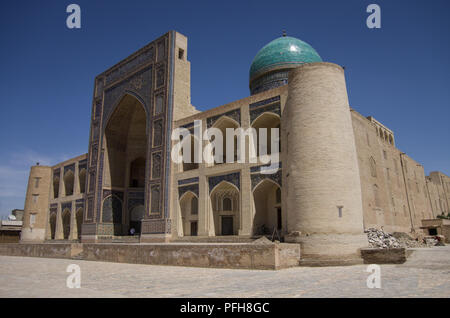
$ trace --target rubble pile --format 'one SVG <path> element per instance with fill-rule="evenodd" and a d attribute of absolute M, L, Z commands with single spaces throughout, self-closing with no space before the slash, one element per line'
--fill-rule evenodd
<path fill-rule="evenodd" d="M 418 236 L 417 238 L 413 238 L 406 233 L 400 232 L 395 232 L 392 234 L 403 247 L 410 248 L 415 248 L 428 247 L 428 245 L 424 242 L 423 237 Z"/>
<path fill-rule="evenodd" d="M 368 238 L 369 246 L 373 248 L 417 248 L 439 246 L 446 245 L 443 243 L 443 239 L 438 236 L 425 236 L 419 233 L 416 233 L 416 238 L 412 237 L 406 233 L 400 232 L 395 232 L 391 234 L 385 232 L 381 229 L 370 228 L 364 231 L 366 232 Z"/>
<path fill-rule="evenodd" d="M 394 236 L 381 230 L 379 230 L 374 228 L 370 228 L 364 231 L 367 235 L 369 243 L 369 246 L 375 248 L 399 248 L 404 247 L 397 240 Z"/>

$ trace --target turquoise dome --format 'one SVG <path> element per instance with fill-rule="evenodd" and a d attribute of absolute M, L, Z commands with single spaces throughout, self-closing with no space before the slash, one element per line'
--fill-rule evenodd
<path fill-rule="evenodd" d="M 256 55 L 250 67 L 250 81 L 255 79 L 266 73 L 274 70 L 287 69 L 293 68 L 305 63 L 323 62 L 321 58 L 314 48 L 307 43 L 296 38 L 287 36 L 283 36 L 272 41 L 262 48 Z"/>

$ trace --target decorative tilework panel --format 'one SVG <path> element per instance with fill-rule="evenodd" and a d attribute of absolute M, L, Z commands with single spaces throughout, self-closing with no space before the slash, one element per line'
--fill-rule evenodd
<path fill-rule="evenodd" d="M 113 82 L 125 76 L 134 70 L 147 63 L 153 62 L 154 54 L 154 49 L 153 45 L 143 48 L 143 51 L 138 54 L 125 63 L 119 65 L 106 74 L 106 84 L 108 85 Z"/>
<path fill-rule="evenodd" d="M 152 185 L 151 188 L 151 213 L 155 213 L 160 212 L 160 185 Z"/>
<path fill-rule="evenodd" d="M 64 176 L 68 171 L 72 171 L 70 172 L 75 173 L 75 163 L 71 164 L 67 166 L 64 166 Z"/>
<path fill-rule="evenodd" d="M 155 105 L 154 114 L 157 115 L 161 113 L 162 113 L 165 108 L 165 102 L 164 93 L 159 93 L 161 94 L 156 95 L 155 100 Z"/>
<path fill-rule="evenodd" d="M 148 220 L 143 220 L 141 224 L 142 228 L 142 234 L 164 234 L 171 233 L 171 219 L 146 219 Z"/>
<path fill-rule="evenodd" d="M 209 191 L 211 192 L 213 188 L 221 182 L 224 181 L 230 182 L 230 183 L 235 185 L 239 190 L 240 188 L 240 174 L 239 172 L 235 172 L 230 174 L 218 176 L 209 177 L 208 179 L 209 185 Z"/>
<path fill-rule="evenodd" d="M 192 184 L 190 185 L 182 186 L 178 187 L 179 198 L 181 198 L 186 192 L 190 191 L 196 194 L 198 198 L 199 194 L 199 185 L 197 184 Z"/>
<path fill-rule="evenodd" d="M 274 103 L 276 104 L 269 105 L 262 107 L 258 107 L 250 110 L 250 122 L 253 123 L 253 122 L 257 117 L 266 112 L 271 112 L 276 114 L 280 116 L 281 118 L 281 107 L 280 103 Z"/>
<path fill-rule="evenodd" d="M 157 147 L 162 145 L 163 131 L 163 123 L 162 119 L 160 119 L 155 121 L 154 120 L 153 129 L 153 147 Z"/>
<path fill-rule="evenodd" d="M 147 113 L 151 113 L 149 109 L 151 92 L 152 82 L 152 67 L 148 67 L 140 71 L 129 78 L 105 90 L 105 100 L 103 110 L 103 128 L 105 128 L 108 120 L 114 109 L 118 104 L 125 93 L 131 93 L 141 101 Z"/>
<path fill-rule="evenodd" d="M 61 203 L 61 211 L 63 211 L 67 209 L 71 211 L 72 211 L 72 201 L 68 202 Z"/>
<path fill-rule="evenodd" d="M 257 173 L 251 174 L 252 190 L 263 180 L 268 179 L 275 181 L 281 188 L 282 184 L 282 174 L 280 168 L 276 173 L 272 174 L 265 174 Z"/>
<path fill-rule="evenodd" d="M 152 154 L 152 171 L 151 175 L 152 179 L 157 179 L 161 177 L 161 152 L 157 152 Z"/>
<path fill-rule="evenodd" d="M 220 117 L 225 116 L 232 118 L 234 120 L 241 125 L 241 113 L 240 108 L 233 110 L 228 112 L 207 118 L 207 128 L 209 128 L 213 126 L 214 124 Z"/>

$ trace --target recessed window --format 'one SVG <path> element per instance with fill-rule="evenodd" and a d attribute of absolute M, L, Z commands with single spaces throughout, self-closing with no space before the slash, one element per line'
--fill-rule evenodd
<path fill-rule="evenodd" d="M 222 204 L 222 210 L 225 211 L 232 211 L 232 202 L 230 198 L 224 198 Z"/>
<path fill-rule="evenodd" d="M 184 50 L 183 49 L 179 49 L 178 53 L 178 57 L 180 60 L 184 59 Z"/>
<path fill-rule="evenodd" d="M 35 188 L 38 188 L 39 186 L 39 182 L 40 178 L 38 177 L 36 177 L 34 178 L 35 182 Z"/>
<path fill-rule="evenodd" d="M 338 215 L 340 219 L 342 217 L 343 207 L 344 206 L 337 206 L 338 210 Z"/>
<path fill-rule="evenodd" d="M 33 194 L 32 196 L 32 200 L 33 204 L 37 204 L 38 203 L 38 199 L 39 195 L 37 194 Z"/>
<path fill-rule="evenodd" d="M 30 214 L 30 225 L 34 225 L 35 224 L 36 214 Z"/>

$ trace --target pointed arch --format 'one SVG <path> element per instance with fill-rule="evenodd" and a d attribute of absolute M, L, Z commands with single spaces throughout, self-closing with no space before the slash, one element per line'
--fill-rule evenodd
<path fill-rule="evenodd" d="M 148 126 L 147 111 L 143 103 L 134 95 L 126 93 L 115 107 L 107 121 L 104 131 L 104 145 L 105 149 L 104 166 L 104 184 L 113 188 L 125 188 L 129 186 L 132 181 L 132 177 L 130 173 L 132 162 L 138 158 L 142 158 L 140 164 L 140 172 L 141 176 L 138 180 L 145 180 L 145 169 L 147 162 Z"/>
<path fill-rule="evenodd" d="M 274 184 L 279 188 L 281 189 L 281 185 L 279 183 L 272 179 L 268 178 L 264 178 L 255 185 L 252 192 L 254 192 L 260 185 L 266 181 L 270 182 Z"/>
<path fill-rule="evenodd" d="M 230 182 L 225 180 L 224 180 L 220 182 L 216 185 L 210 190 L 210 195 L 218 188 L 222 186 L 223 185 L 228 185 L 232 187 L 237 191 L 239 192 L 239 188 L 237 186 Z"/>
<path fill-rule="evenodd" d="M 74 173 L 70 170 L 68 170 L 64 175 L 63 179 L 64 181 L 65 196 L 69 196 L 73 195 L 74 189 Z"/>
<path fill-rule="evenodd" d="M 223 180 L 215 186 L 210 193 L 210 200 L 213 214 L 214 228 L 215 235 L 236 235 L 240 224 L 240 217 L 241 213 L 240 208 L 240 191 L 235 185 L 227 181 Z M 231 209 L 227 202 L 224 207 L 224 201 L 231 202 Z"/>
<path fill-rule="evenodd" d="M 148 121 L 150 113 L 150 112 L 147 105 L 144 101 L 142 97 L 141 97 L 136 93 L 130 90 L 125 90 L 119 98 L 117 98 L 115 102 L 111 108 L 103 119 L 103 124 L 104 122 L 102 133 L 105 134 L 106 127 L 115 112 L 119 106 L 123 103 L 125 99 L 130 98 L 137 100 L 142 106 L 144 109 L 145 113 L 145 117 Z M 145 134 L 148 134 L 147 130 Z"/>
<path fill-rule="evenodd" d="M 226 129 L 229 128 L 236 129 L 240 127 L 240 124 L 235 120 L 225 115 L 222 115 L 214 124 L 211 128 L 216 128 L 220 130 L 222 133 L 222 144 L 223 142 L 222 153 L 223 157 L 222 159 L 222 163 L 226 163 L 226 150 L 227 140 Z M 237 136 L 234 136 L 233 146 L 234 152 L 234 161 L 238 160 L 237 159 Z M 221 162 L 215 162 L 215 164 L 219 164 Z"/>
<path fill-rule="evenodd" d="M 261 128 L 267 128 L 266 135 L 266 140 L 267 154 L 272 154 L 272 128 L 280 128 L 281 122 L 281 118 L 279 115 L 272 112 L 265 112 L 261 114 L 252 122 L 251 127 L 256 129 L 258 138 L 257 153 L 258 157 L 260 154 L 260 139 L 262 138 L 262 134 L 260 131 Z M 278 149 L 273 150 L 280 152 L 281 150 L 280 144 L 280 140 L 278 138 Z M 280 136 L 280 133 L 277 134 Z"/>
<path fill-rule="evenodd" d="M 102 205 L 102 222 L 105 223 L 111 223 L 118 224 L 122 223 L 122 215 L 123 203 L 121 199 L 115 195 L 110 195 L 104 199 Z"/>

